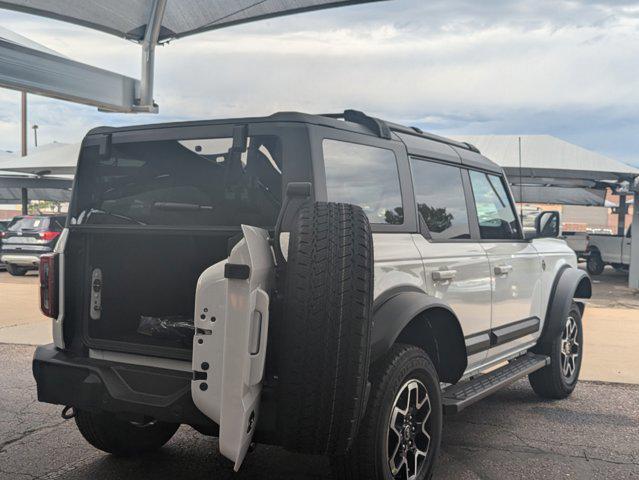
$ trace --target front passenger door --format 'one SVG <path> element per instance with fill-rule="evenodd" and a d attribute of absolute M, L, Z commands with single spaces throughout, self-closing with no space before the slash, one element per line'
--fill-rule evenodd
<path fill-rule="evenodd" d="M 481 244 L 489 258 L 492 286 L 492 306 L 491 336 L 492 346 L 489 352 L 489 360 L 507 355 L 536 340 L 541 324 L 541 286 L 542 264 L 538 253 L 531 242 L 524 239 L 511 198 L 502 177 L 493 174 L 473 170 L 469 172 L 473 194 Z"/>

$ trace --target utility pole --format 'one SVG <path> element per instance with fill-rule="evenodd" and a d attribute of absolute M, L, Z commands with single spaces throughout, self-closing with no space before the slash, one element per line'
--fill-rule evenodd
<path fill-rule="evenodd" d="M 27 95 L 26 91 L 22 91 L 21 94 L 21 156 L 24 157 L 27 155 Z M 27 216 L 28 212 L 28 192 L 27 188 L 22 187 L 21 190 L 21 196 L 22 214 Z"/>
<path fill-rule="evenodd" d="M 38 142 L 37 131 L 39 127 L 37 124 L 34 124 L 32 127 L 34 131 L 34 142 L 36 148 L 38 146 Z"/>

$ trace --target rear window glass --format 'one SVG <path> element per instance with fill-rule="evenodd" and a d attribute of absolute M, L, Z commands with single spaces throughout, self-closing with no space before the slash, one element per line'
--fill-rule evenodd
<path fill-rule="evenodd" d="M 11 223 L 8 230 L 14 232 L 31 230 L 32 231 L 40 231 L 47 230 L 49 226 L 50 220 L 48 217 L 23 217 L 19 218 L 15 218 Z"/>
<path fill-rule="evenodd" d="M 100 156 L 97 147 L 86 148 L 81 157 L 78 223 L 99 224 L 176 225 L 207 226 L 238 226 L 243 223 L 258 226 L 273 226 L 281 205 L 281 148 L 279 138 L 272 136 L 256 136 L 249 139 L 246 150 L 242 152 L 232 152 L 232 138 L 174 140 L 113 144 L 109 156 Z"/>
<path fill-rule="evenodd" d="M 461 171 L 458 167 L 412 158 L 411 163 L 415 194 L 418 211 L 426 224 L 432 238 L 439 240 L 470 239 L 469 222 Z"/>
<path fill-rule="evenodd" d="M 50 216 L 29 216 L 27 217 L 15 217 L 10 223 L 7 229 L 12 232 L 25 231 L 61 231 L 64 227 L 66 221 L 66 217 Z"/>
<path fill-rule="evenodd" d="M 370 222 L 374 224 L 403 224 L 404 218 L 397 161 L 393 150 L 327 139 L 323 143 L 323 150 L 325 167 L 327 195 L 329 201 L 349 203 L 361 206 L 368 217 Z"/>

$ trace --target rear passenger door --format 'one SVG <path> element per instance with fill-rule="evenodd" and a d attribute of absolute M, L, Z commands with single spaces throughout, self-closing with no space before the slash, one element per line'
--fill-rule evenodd
<path fill-rule="evenodd" d="M 469 369 L 478 366 L 486 357 L 490 341 L 489 333 L 491 320 L 491 282 L 488 258 L 480 243 L 472 238 L 469 213 L 472 204 L 465 194 L 468 189 L 466 173 L 460 166 L 413 157 L 410 161 L 417 209 L 421 224 L 421 232 L 413 237 L 423 259 L 426 290 L 431 295 L 443 299 L 452 307 L 460 322 L 466 341 Z"/>
<path fill-rule="evenodd" d="M 473 194 L 475 219 L 477 223 L 482 246 L 488 255 L 493 290 L 491 332 L 492 347 L 489 353 L 491 359 L 506 355 L 521 348 L 526 344 L 534 343 L 540 326 L 541 286 L 542 262 L 532 243 L 524 239 L 512 200 L 503 178 L 494 174 L 470 169 L 469 176 Z"/>

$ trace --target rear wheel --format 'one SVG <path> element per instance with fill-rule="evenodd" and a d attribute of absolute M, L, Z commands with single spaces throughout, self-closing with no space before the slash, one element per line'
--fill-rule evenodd
<path fill-rule="evenodd" d="M 156 451 L 169 441 L 180 425 L 156 421 L 140 424 L 123 420 L 110 413 L 97 413 L 78 410 L 75 416 L 76 425 L 86 441 L 99 450 L 118 456 L 131 456 Z"/>
<path fill-rule="evenodd" d="M 417 347 L 397 344 L 393 346 L 387 355 L 374 366 L 371 373 L 372 387 L 366 415 L 363 419 L 359 434 L 352 448 L 347 455 L 333 458 L 332 465 L 336 478 L 343 480 L 365 479 L 370 480 L 423 480 L 431 478 L 441 441 L 442 421 L 442 412 L 439 379 L 433 363 L 425 352 Z"/>
<path fill-rule="evenodd" d="M 6 267 L 8 272 L 13 276 L 23 276 L 27 273 L 28 269 L 26 268 L 11 264 L 7 264 Z"/>
<path fill-rule="evenodd" d="M 568 397 L 575 388 L 578 381 L 583 355 L 583 338 L 581 312 L 577 305 L 573 303 L 565 320 L 562 330 L 545 349 L 542 353 L 548 355 L 551 359 L 550 365 L 531 374 L 529 378 L 532 387 L 536 394 L 543 398 L 556 399 L 562 399 Z"/>
<path fill-rule="evenodd" d="M 587 264 L 587 271 L 592 275 L 599 275 L 603 273 L 605 266 L 600 254 L 598 251 L 591 251 L 588 257 Z"/>

